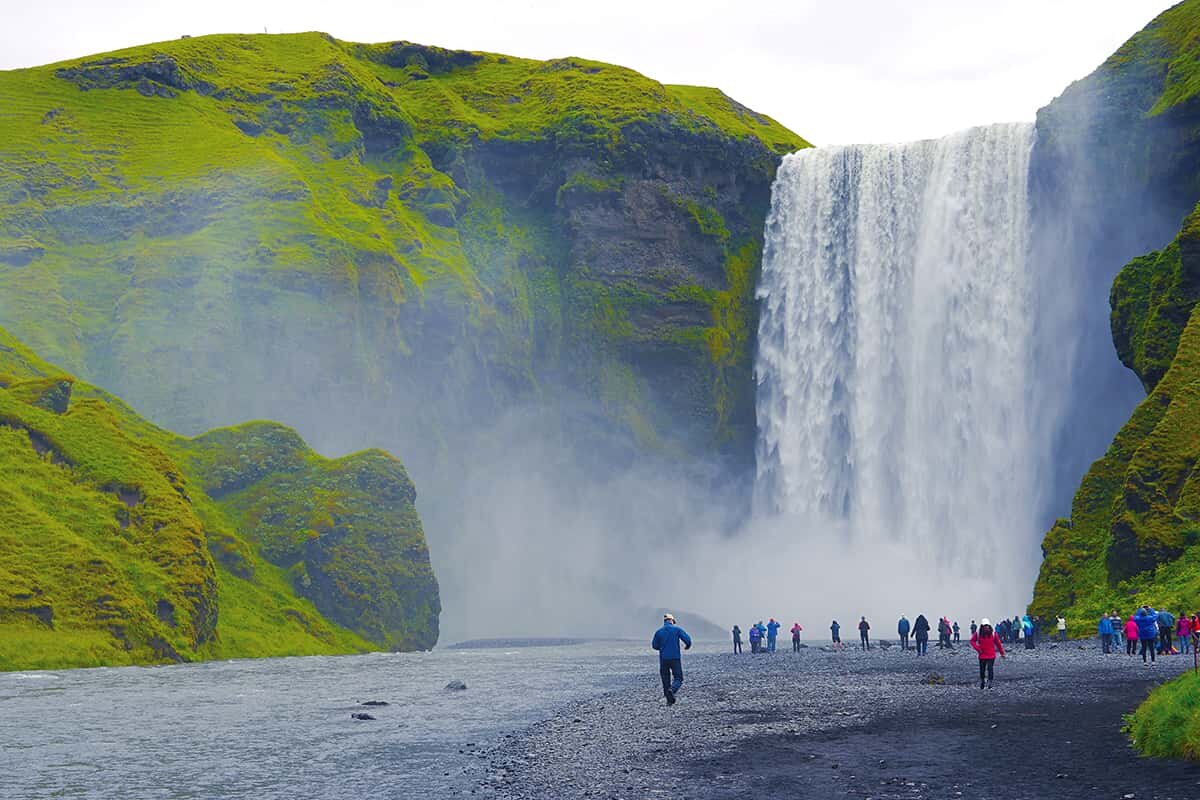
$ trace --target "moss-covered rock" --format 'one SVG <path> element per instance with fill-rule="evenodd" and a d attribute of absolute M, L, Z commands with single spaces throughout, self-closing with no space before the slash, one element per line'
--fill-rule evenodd
<path fill-rule="evenodd" d="M 770 185 L 780 153 L 807 146 L 803 139 L 713 89 L 664 85 L 624 68 L 573 58 L 545 62 L 397 43 L 359 46 L 319 34 L 197 37 L 0 75 L 0 254 L 0 323 L 80 375 L 112 387 L 157 419 L 189 434 L 255 417 L 284 418 L 323 449 L 386 443 L 425 468 L 511 408 L 533 403 L 546 410 L 545 427 L 582 441 L 604 441 L 630 457 L 649 450 L 674 457 L 719 452 L 746 464 L 753 442 L 752 336 L 756 313 L 752 294 Z"/>
<path fill-rule="evenodd" d="M 44 362 L 0 328 L 0 527 L 0 669 L 73 667 L 252 656 L 354 652 L 374 647 L 402 648 L 429 647 L 436 640 L 438 601 L 410 484 L 400 464 L 379 451 L 330 462 L 314 454 L 292 430 L 264 422 L 187 441 L 152 426 L 118 400 Z M 271 521 L 277 535 L 291 535 L 290 525 L 309 533 L 314 520 L 330 522 L 315 550 L 330 586 L 322 592 L 297 591 L 285 564 L 264 560 L 268 541 L 259 535 L 258 522 L 232 513 L 236 499 L 253 492 L 261 504 L 275 502 L 288 516 Z M 371 602 L 345 612 L 347 591 Z"/>

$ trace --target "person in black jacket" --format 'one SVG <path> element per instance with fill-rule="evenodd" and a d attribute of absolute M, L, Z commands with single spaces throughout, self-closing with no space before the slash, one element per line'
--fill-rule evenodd
<path fill-rule="evenodd" d="M 926 617 L 920 613 L 913 624 L 913 633 L 916 643 L 916 648 L 918 655 L 923 655 L 927 653 L 930 626 Z"/>
<path fill-rule="evenodd" d="M 858 626 L 860 633 L 860 637 L 862 649 L 865 651 L 870 650 L 869 635 L 870 626 L 863 615 Z"/>

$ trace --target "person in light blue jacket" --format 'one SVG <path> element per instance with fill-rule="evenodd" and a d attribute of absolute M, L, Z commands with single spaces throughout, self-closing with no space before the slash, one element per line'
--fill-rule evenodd
<path fill-rule="evenodd" d="M 1103 654 L 1110 654 L 1114 631 L 1112 621 L 1109 615 L 1105 614 L 1100 619 L 1098 625 L 1098 632 L 1101 638 L 1102 650 Z"/>
<path fill-rule="evenodd" d="M 660 673 L 664 695 L 669 706 L 676 702 L 676 695 L 683 684 L 683 676 L 680 643 L 682 642 L 684 649 L 690 649 L 692 642 L 691 638 L 684 629 L 678 626 L 673 615 L 668 613 L 664 615 L 663 625 L 655 632 L 650 646 L 660 654 Z"/>

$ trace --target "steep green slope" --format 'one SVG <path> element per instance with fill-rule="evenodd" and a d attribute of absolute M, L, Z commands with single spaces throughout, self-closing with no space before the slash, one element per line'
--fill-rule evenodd
<path fill-rule="evenodd" d="M 180 439 L 145 422 L 120 401 L 55 369 L 0 329 L 0 470 L 6 477 L 0 489 L 0 669 L 71 667 L 233 657 L 354 652 L 375 647 L 430 647 L 437 638 L 437 594 L 415 511 L 411 486 L 398 463 L 377 451 L 330 462 L 315 455 L 290 430 L 264 423 L 246 427 L 291 442 L 290 465 L 271 462 L 252 470 L 241 431 L 217 431 L 195 440 Z M 276 557 L 266 537 L 219 491 L 206 492 L 213 473 L 238 482 L 242 495 L 288 504 L 292 517 L 276 521 L 277 530 L 308 538 L 305 554 L 287 561 Z M 312 563 L 338 584 L 309 587 L 286 570 Z M 372 561 L 373 573 L 360 580 L 353 561 L 349 570 L 330 569 L 348 548 L 352 558 Z M 408 590 L 378 600 L 372 595 L 382 579 Z"/>
<path fill-rule="evenodd" d="M 662 85 L 626 69 L 573 58 L 545 62 L 396 43 L 359 46 L 316 33 L 284 36 L 212 36 L 168 42 L 41 68 L 0 73 L 0 323 L 76 373 L 114 388 L 154 419 L 189 433 L 247 418 L 272 417 L 297 425 L 320 447 L 344 449 L 382 441 L 403 451 L 408 462 L 426 466 L 516 405 L 538 404 L 547 429 L 628 453 L 713 453 L 748 462 L 753 438 L 753 289 L 770 186 L 779 153 L 806 146 L 802 139 L 713 89 Z M 332 426 L 328 409 L 347 409 Z"/>

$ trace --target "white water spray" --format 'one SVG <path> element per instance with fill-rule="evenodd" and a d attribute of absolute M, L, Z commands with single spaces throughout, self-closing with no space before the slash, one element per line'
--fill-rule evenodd
<path fill-rule="evenodd" d="M 1030 124 L 1003 124 L 967 130 L 936 141 L 811 149 L 785 157 L 774 186 L 759 296 L 762 303 L 757 367 L 759 436 L 756 499 L 760 512 L 808 520 L 806 537 L 821 536 L 819 520 L 829 520 L 829 536 L 852 537 L 854 552 L 905 550 L 934 574 L 981 575 L 1030 566 L 1030 543 L 1037 534 L 1035 476 L 1045 454 L 1032 435 L 1030 398 L 1034 323 L 1028 248 L 1028 169 L 1034 129 Z M 1014 581 L 1020 588 L 990 601 L 1023 600 L 1031 579 Z"/>

